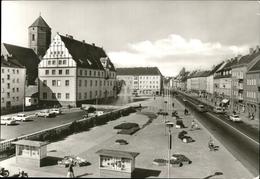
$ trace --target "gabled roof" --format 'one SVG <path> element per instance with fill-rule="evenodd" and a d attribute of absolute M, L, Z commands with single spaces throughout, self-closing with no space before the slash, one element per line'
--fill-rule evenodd
<path fill-rule="evenodd" d="M 218 69 L 219 71 L 219 68 L 223 65 L 224 61 L 222 62 L 217 65 L 210 71 L 209 75 L 210 75 L 214 74 Z"/>
<path fill-rule="evenodd" d="M 255 51 L 251 54 L 248 54 L 244 56 L 241 57 L 237 62 L 238 63 L 233 64 L 232 68 L 243 66 L 246 66 L 247 65 L 254 59 L 258 56 L 260 55 L 260 51 Z"/>
<path fill-rule="evenodd" d="M 38 86 L 36 85 L 31 85 L 27 87 L 26 86 L 25 95 L 27 97 L 37 96 L 38 90 Z"/>
<path fill-rule="evenodd" d="M 28 27 L 44 27 L 50 29 L 51 29 L 45 21 L 40 15 L 33 23 L 31 26 Z"/>
<path fill-rule="evenodd" d="M 38 65 L 40 61 L 40 60 L 33 50 L 29 48 L 22 47 L 9 44 L 3 43 L 3 48 L 5 48 L 9 55 L 12 55 L 23 67 L 24 65 L 26 69 L 26 73 L 28 77 L 28 83 L 29 85 L 34 84 L 35 80 L 38 76 Z"/>
<path fill-rule="evenodd" d="M 17 60 L 12 57 L 7 57 L 7 59 L 5 59 L 5 58 L 2 54 L 1 56 L 1 67 L 5 67 L 20 68 L 24 68 Z"/>
<path fill-rule="evenodd" d="M 248 71 L 247 73 L 260 73 L 260 60 L 258 60 Z"/>
<path fill-rule="evenodd" d="M 132 68 L 118 68 L 116 69 L 117 73 L 117 75 L 130 75 L 130 76 L 134 75 L 138 76 L 137 75 L 141 76 L 141 75 L 145 76 L 143 75 L 162 75 L 160 71 L 157 67 L 134 67 Z"/>
<path fill-rule="evenodd" d="M 108 57 L 104 50 L 102 48 L 79 41 L 72 38 L 61 35 L 59 35 L 64 43 L 69 52 L 72 56 L 72 57 L 76 62 L 79 67 L 82 67 L 95 69 L 104 70 L 103 66 L 100 60 L 102 57 L 104 58 Z M 109 63 L 110 69 L 111 71 L 115 71 L 115 70 L 114 66 L 110 60 L 109 59 Z"/>

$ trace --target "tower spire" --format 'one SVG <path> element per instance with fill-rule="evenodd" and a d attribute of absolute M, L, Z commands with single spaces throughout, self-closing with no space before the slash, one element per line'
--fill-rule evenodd
<path fill-rule="evenodd" d="M 39 12 L 39 16 L 41 16 L 41 12 Z"/>

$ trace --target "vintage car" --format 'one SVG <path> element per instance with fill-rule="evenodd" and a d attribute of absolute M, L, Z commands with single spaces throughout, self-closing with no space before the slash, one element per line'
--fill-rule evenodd
<path fill-rule="evenodd" d="M 213 110 L 214 113 L 220 114 L 224 114 L 226 112 L 220 107 L 215 107 Z"/>
<path fill-rule="evenodd" d="M 17 114 L 17 115 L 12 117 L 13 120 L 20 121 L 28 121 L 29 120 L 29 116 L 24 115 L 26 114 L 21 113 Z"/>
<path fill-rule="evenodd" d="M 1 117 L 1 125 L 11 125 L 16 124 L 16 121 L 14 120 L 10 117 Z"/>
<path fill-rule="evenodd" d="M 233 114 L 229 116 L 229 119 L 234 122 L 240 122 L 241 120 L 239 116 L 235 114 Z"/>
<path fill-rule="evenodd" d="M 35 114 L 37 117 L 46 117 L 44 118 L 49 117 L 55 117 L 56 115 L 57 114 L 48 110 L 43 110 Z"/>
<path fill-rule="evenodd" d="M 49 110 L 51 111 L 49 112 L 52 112 L 56 114 L 57 115 L 61 114 L 62 112 L 60 108 L 53 108 Z"/>

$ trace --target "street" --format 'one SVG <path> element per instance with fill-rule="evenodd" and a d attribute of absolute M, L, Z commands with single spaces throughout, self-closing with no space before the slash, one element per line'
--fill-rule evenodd
<path fill-rule="evenodd" d="M 256 175 L 259 173 L 259 142 L 257 143 L 259 136 L 255 136 L 256 140 L 251 140 L 247 137 L 239 132 L 238 132 L 225 123 L 222 122 L 211 116 L 213 115 L 208 113 L 201 113 L 197 111 L 187 98 L 188 97 L 184 97 L 190 102 L 185 102 L 183 101 L 183 97 L 178 97 L 179 101 L 186 105 L 186 106 L 197 119 L 216 137 L 234 156 L 249 170 Z M 237 127 L 238 126 L 242 126 L 242 124 L 240 125 L 234 125 L 234 123 L 230 122 L 225 119 L 222 120 L 224 120 L 233 126 Z M 245 134 L 251 134 L 252 137 L 252 133 L 249 132 Z"/>
<path fill-rule="evenodd" d="M 35 132 L 52 127 L 53 127 L 80 119 L 82 119 L 82 117 L 85 112 L 83 111 L 76 111 L 69 113 L 65 113 L 52 118 L 36 117 L 32 117 L 30 121 L 22 122 L 17 122 L 17 124 L 8 126 L 4 125 L 1 126 L 1 138 L 5 140 L 18 137 L 23 135 L 28 134 Z"/>

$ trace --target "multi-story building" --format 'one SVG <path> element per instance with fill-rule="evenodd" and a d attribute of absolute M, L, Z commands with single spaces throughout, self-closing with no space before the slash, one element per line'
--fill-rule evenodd
<path fill-rule="evenodd" d="M 201 95 L 202 93 L 203 95 L 206 91 L 207 85 L 207 76 L 209 75 L 209 71 L 197 71 L 197 72 L 191 75 L 188 80 L 189 80 L 189 86 L 190 90 L 196 92 Z"/>
<path fill-rule="evenodd" d="M 244 86 L 246 85 L 246 71 L 247 73 L 249 67 L 256 63 L 257 59 L 256 57 L 260 55 L 259 47 L 254 51 L 251 47 L 249 54 L 242 56 L 238 56 L 237 59 L 237 64 L 236 62 L 233 66 L 232 64 L 232 93 L 231 98 L 232 96 L 231 104 L 232 110 L 234 110 L 238 112 L 245 112 L 245 106 L 246 104 L 244 99 L 245 99 L 247 93 L 248 92 L 244 90 Z"/>
<path fill-rule="evenodd" d="M 29 48 L 33 49 L 36 54 L 40 57 L 42 57 L 44 56 L 47 49 L 48 49 L 51 42 L 51 29 L 45 21 L 40 15 L 33 23 L 33 24 L 29 26 L 28 31 L 29 39 L 28 37 L 29 43 Z"/>
<path fill-rule="evenodd" d="M 26 73 L 26 68 L 21 65 L 16 59 L 11 56 L 9 56 L 5 55 L 5 56 L 1 55 L 1 114 L 3 114 L 21 109 L 23 108 L 24 104 L 25 83 Z"/>
<path fill-rule="evenodd" d="M 255 119 L 260 119 L 260 56 L 259 54 L 256 58 L 256 63 L 251 66 L 246 74 L 246 84 L 244 88 L 244 89 L 246 93 L 244 100 L 245 99 L 246 108 L 246 112 L 248 115 L 253 115 Z"/>
<path fill-rule="evenodd" d="M 1 45 L 1 54 L 14 57 L 20 64 L 26 68 L 26 86 L 31 85 L 35 85 L 38 77 L 38 65 L 40 61 L 40 60 L 37 55 L 36 55 L 32 49 L 14 45 L 4 43 L 2 44 Z"/>
<path fill-rule="evenodd" d="M 131 94 L 140 95 L 160 95 L 162 92 L 162 75 L 158 68 L 156 67 L 136 67 L 134 68 L 117 68 L 117 79 L 120 80 L 124 80 L 129 93 L 127 94 L 133 95 Z"/>
<path fill-rule="evenodd" d="M 223 67 L 224 63 L 225 62 L 222 62 L 220 63 L 212 68 L 212 69 L 209 73 L 209 75 L 208 75 L 206 80 L 207 82 L 206 88 L 207 98 L 212 101 L 213 101 L 214 85 L 214 76 L 215 72 Z"/>
<path fill-rule="evenodd" d="M 72 38 L 74 37 L 68 35 L 64 36 L 57 34 L 43 58 L 39 64 L 39 94 L 40 102 L 50 105 L 64 105 L 79 106 L 84 103 L 95 102 L 98 100 L 115 96 L 115 88 L 116 72 L 114 66 L 103 49 L 92 44 L 88 44 L 84 41 L 78 41 Z"/>
<path fill-rule="evenodd" d="M 220 105 L 230 108 L 231 90 L 231 80 L 232 82 L 231 73 L 231 66 L 237 62 L 237 59 L 235 58 L 226 61 L 224 66 L 218 70 L 216 72 L 214 75 L 214 99 L 215 105 Z"/>

